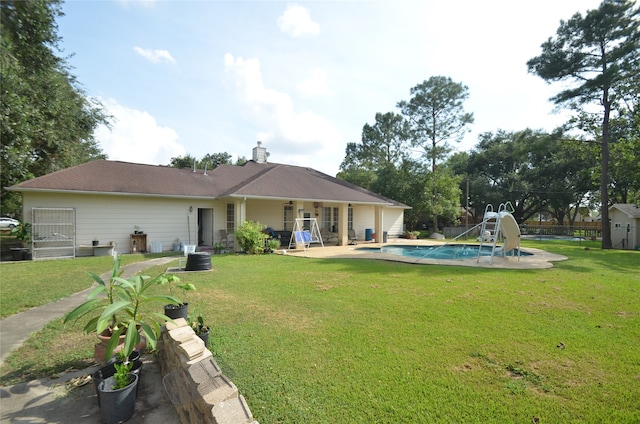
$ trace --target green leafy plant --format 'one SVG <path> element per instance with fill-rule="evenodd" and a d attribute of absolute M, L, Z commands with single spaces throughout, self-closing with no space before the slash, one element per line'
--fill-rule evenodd
<path fill-rule="evenodd" d="M 125 387 L 132 383 L 133 377 L 130 372 L 132 368 L 133 364 L 132 362 L 125 362 L 121 363 L 113 363 L 116 371 L 113 376 L 115 381 L 114 385 L 112 387 L 113 390 L 117 390 Z"/>
<path fill-rule="evenodd" d="M 279 248 L 280 248 L 281 245 L 280 240 L 273 238 L 272 238 L 267 241 L 267 246 L 270 252 L 271 251 L 272 252 Z"/>
<path fill-rule="evenodd" d="M 15 236 L 19 240 L 23 242 L 23 244 L 27 245 L 31 243 L 32 235 L 31 228 L 32 230 L 31 223 L 22 223 L 11 230 L 11 234 Z"/>
<path fill-rule="evenodd" d="M 115 353 L 115 362 L 120 363 L 126 362 L 127 358 L 122 351 L 119 351 Z"/>
<path fill-rule="evenodd" d="M 187 298 L 188 292 L 195 291 L 196 289 L 195 285 L 191 283 L 181 283 L 179 278 L 172 275 L 171 278 L 164 279 L 158 284 L 164 285 L 168 285 L 169 295 L 173 297 L 176 289 L 181 290 L 183 295 L 176 305 L 182 305 L 188 303 Z"/>
<path fill-rule="evenodd" d="M 221 253 L 225 249 L 224 245 L 220 242 L 216 242 L 213 247 L 215 253 Z"/>
<path fill-rule="evenodd" d="M 267 227 L 255 221 L 245 221 L 235 232 L 236 239 L 238 240 L 239 245 L 244 252 L 250 254 L 256 254 L 264 252 L 265 239 L 269 236 L 262 231 Z"/>
<path fill-rule="evenodd" d="M 193 313 L 188 317 L 188 323 L 197 335 L 203 334 L 209 331 L 209 327 L 205 325 L 203 316 L 199 314 L 197 307 L 195 308 Z"/>
<path fill-rule="evenodd" d="M 163 273 L 153 278 L 146 276 L 135 276 L 128 279 L 121 278 L 120 259 L 115 258 L 110 277 L 109 282 L 104 281 L 94 273 L 89 273 L 98 286 L 89 295 L 86 301 L 67 314 L 63 319 L 63 323 L 87 317 L 83 332 L 109 336 L 109 340 L 106 347 L 105 359 L 111 357 L 120 340 L 120 336 L 124 335 L 124 345 L 121 351 L 124 356 L 128 357 L 140 342 L 141 334 L 145 336 L 148 344 L 152 349 L 156 346 L 160 333 L 160 326 L 169 319 L 162 313 L 146 312 L 142 306 L 147 303 L 181 304 L 179 300 L 169 295 L 147 295 L 150 287 L 180 281 L 176 276 Z"/>

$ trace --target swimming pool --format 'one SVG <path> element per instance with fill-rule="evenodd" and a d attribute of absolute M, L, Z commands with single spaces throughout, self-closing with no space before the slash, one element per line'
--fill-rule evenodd
<path fill-rule="evenodd" d="M 412 245 L 403 245 L 383 246 L 379 248 L 360 248 L 357 250 L 365 250 L 407 257 L 418 258 L 443 259 L 454 260 L 463 260 L 477 257 L 480 246 L 475 244 L 453 244 L 451 245 L 418 246 Z M 483 245 L 481 251 L 480 256 L 491 256 L 492 246 L 488 245 Z M 512 252 L 508 252 L 508 256 L 518 256 L 518 250 L 516 249 Z M 520 256 L 530 256 L 534 254 L 528 252 L 520 251 Z"/>

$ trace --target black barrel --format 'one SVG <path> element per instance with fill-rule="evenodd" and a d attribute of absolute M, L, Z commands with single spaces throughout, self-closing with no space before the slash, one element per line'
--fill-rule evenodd
<path fill-rule="evenodd" d="M 186 271 L 195 271 L 208 270 L 212 269 L 211 256 L 209 252 L 197 252 L 188 254 L 187 262 L 185 268 Z"/>

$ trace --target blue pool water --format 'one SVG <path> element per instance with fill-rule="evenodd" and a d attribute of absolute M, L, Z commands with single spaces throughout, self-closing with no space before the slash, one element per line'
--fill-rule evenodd
<path fill-rule="evenodd" d="M 432 246 L 420 246 L 402 245 L 384 246 L 380 248 L 362 248 L 360 249 L 402 256 L 406 257 L 439 259 L 460 260 L 475 258 L 478 256 L 479 245 L 469 244 L 453 244 L 455 245 Z M 481 256 L 491 256 L 492 246 L 483 245 L 481 251 Z M 516 249 L 512 252 L 508 252 L 508 256 L 518 256 L 518 250 Z M 529 256 L 533 254 L 521 251 L 520 256 Z"/>

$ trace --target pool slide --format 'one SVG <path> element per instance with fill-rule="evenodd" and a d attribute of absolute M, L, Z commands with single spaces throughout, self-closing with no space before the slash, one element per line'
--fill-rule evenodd
<path fill-rule="evenodd" d="M 496 253 L 507 252 L 511 251 L 518 247 L 520 243 L 520 235 L 521 235 L 519 227 L 514 217 L 510 213 L 506 212 L 500 212 L 500 230 L 504 239 L 504 244 L 500 248 L 496 249 Z"/>

